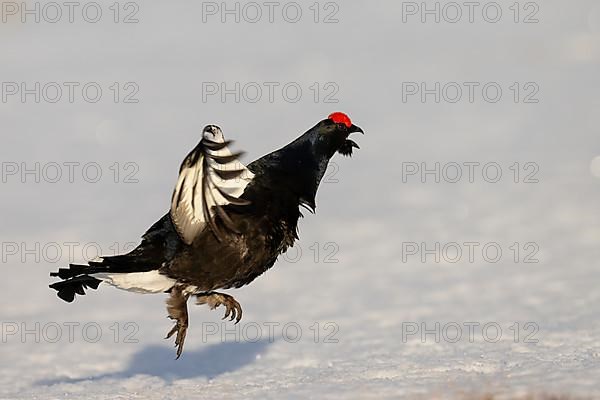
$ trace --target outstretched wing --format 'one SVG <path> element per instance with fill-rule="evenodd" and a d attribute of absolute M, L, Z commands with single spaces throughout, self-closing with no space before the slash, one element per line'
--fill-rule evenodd
<path fill-rule="evenodd" d="M 239 233 L 224 208 L 227 204 L 246 205 L 250 203 L 240 198 L 247 186 L 254 176 L 238 159 L 243 153 L 232 153 L 228 147 L 231 141 L 225 141 L 221 129 L 213 125 L 204 129 L 202 140 L 189 154 L 184 160 L 181 166 L 178 180 L 172 198 L 170 213 L 175 227 L 182 240 L 188 245 L 208 226 L 219 240 L 223 240 L 223 230 Z"/>

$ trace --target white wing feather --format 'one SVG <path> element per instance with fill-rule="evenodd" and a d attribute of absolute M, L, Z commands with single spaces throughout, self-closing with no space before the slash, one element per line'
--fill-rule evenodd
<path fill-rule="evenodd" d="M 205 131 L 203 138 L 196 148 L 186 157 L 181 166 L 178 180 L 173 194 L 170 213 L 175 226 L 184 243 L 191 244 L 198 234 L 209 226 L 219 238 L 220 232 L 214 221 L 215 216 L 218 212 L 217 208 L 231 204 L 248 204 L 243 200 L 238 200 L 254 176 L 245 166 L 238 161 L 239 154 L 233 154 L 227 146 L 231 142 L 225 142 L 222 131 L 214 126 L 212 132 Z M 226 215 L 218 214 L 226 219 Z"/>

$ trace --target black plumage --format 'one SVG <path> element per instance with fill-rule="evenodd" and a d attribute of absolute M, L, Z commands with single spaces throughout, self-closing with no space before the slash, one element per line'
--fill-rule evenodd
<path fill-rule="evenodd" d="M 316 207 L 315 196 L 330 159 L 337 152 L 349 156 L 358 145 L 347 137 L 353 132 L 362 132 L 344 113 L 334 113 L 288 145 L 253 162 L 246 167 L 237 162 L 241 153 L 232 153 L 227 149 L 231 142 L 224 139 L 220 128 L 210 125 L 204 129 L 202 140 L 183 161 L 172 201 L 171 210 L 158 221 L 143 235 L 141 243 L 132 251 L 123 255 L 104 257 L 87 265 L 72 265 L 50 275 L 63 279 L 51 285 L 61 299 L 70 302 L 87 288 L 96 289 L 103 280 L 121 288 L 141 292 L 170 292 L 167 304 L 169 316 L 177 322 L 167 337 L 176 334 L 177 357 L 181 355 L 188 323 L 187 302 L 190 296 L 197 296 L 197 304 L 208 304 L 212 309 L 224 304 L 227 316 L 239 322 L 242 313 L 241 306 L 230 295 L 214 292 L 219 289 L 238 288 L 247 284 L 273 266 L 279 256 L 298 240 L 297 227 L 301 205 L 314 212 Z M 152 285 L 148 283 L 148 277 L 153 279 Z"/>

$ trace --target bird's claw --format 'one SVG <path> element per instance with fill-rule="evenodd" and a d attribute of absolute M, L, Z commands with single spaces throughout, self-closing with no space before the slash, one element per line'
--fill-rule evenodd
<path fill-rule="evenodd" d="M 187 305 L 186 305 L 189 295 L 184 295 L 180 288 L 175 288 L 171 291 L 171 295 L 167 300 L 168 317 L 176 322 L 171 330 L 166 335 L 165 339 L 168 339 L 177 333 L 175 340 L 175 347 L 177 348 L 176 355 L 176 359 L 179 359 L 182 353 L 188 326 L 188 318 Z"/>
<path fill-rule="evenodd" d="M 177 333 L 175 340 L 175 347 L 177 347 L 176 355 L 176 359 L 179 359 L 181 355 L 183 350 L 183 346 L 185 339 L 187 331 L 187 325 L 183 325 L 178 320 L 173 327 L 168 333 L 164 339 L 168 339 L 171 337 L 176 333 Z"/>
<path fill-rule="evenodd" d="M 242 317 L 242 309 L 240 304 L 231 296 L 226 294 L 218 293 L 208 293 L 204 294 L 198 295 L 197 300 L 197 304 L 208 304 L 211 309 L 214 309 L 222 305 L 226 306 L 226 311 L 223 320 L 229 318 L 230 322 L 235 320 L 235 324 L 239 323 Z"/>
<path fill-rule="evenodd" d="M 242 311 L 241 307 L 238 302 L 234 300 L 234 304 L 229 303 L 225 303 L 226 311 L 226 312 L 222 320 L 224 320 L 230 317 L 229 320 L 232 321 L 235 319 L 235 324 L 239 323 L 241 319 L 242 315 Z"/>
<path fill-rule="evenodd" d="M 173 328 L 169 331 L 164 339 L 169 339 L 176 331 L 177 333 L 178 328 L 178 324 L 175 324 Z"/>

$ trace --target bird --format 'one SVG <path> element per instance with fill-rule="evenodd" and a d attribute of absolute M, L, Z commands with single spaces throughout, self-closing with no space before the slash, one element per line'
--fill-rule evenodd
<path fill-rule="evenodd" d="M 70 303 L 79 295 L 84 295 L 86 289 L 97 289 L 102 282 L 127 291 L 141 293 L 167 293 L 167 315 L 175 323 L 164 339 L 175 337 L 176 359 L 182 354 L 189 322 L 187 304 L 190 297 L 195 297 L 197 305 L 207 304 L 211 310 L 224 305 L 225 317 L 237 324 L 242 319 L 242 308 L 232 295 L 216 291 L 239 288 L 248 284 L 273 266 L 279 256 L 298 240 L 298 221 L 302 216 L 301 207 L 315 214 L 317 190 L 332 157 L 337 153 L 351 157 L 354 149 L 359 149 L 359 145 L 348 136 L 353 133 L 365 133 L 361 128 L 353 124 L 348 115 L 341 112 L 334 112 L 287 145 L 244 166 L 239 160 L 244 152 L 231 152 L 232 140 L 226 140 L 220 127 L 211 124 L 204 128 L 199 143 L 183 160 L 172 196 L 169 211 L 145 232 L 139 245 L 127 254 L 100 257 L 84 264 L 72 264 L 49 275 L 61 279 L 49 285 L 60 299 Z"/>

